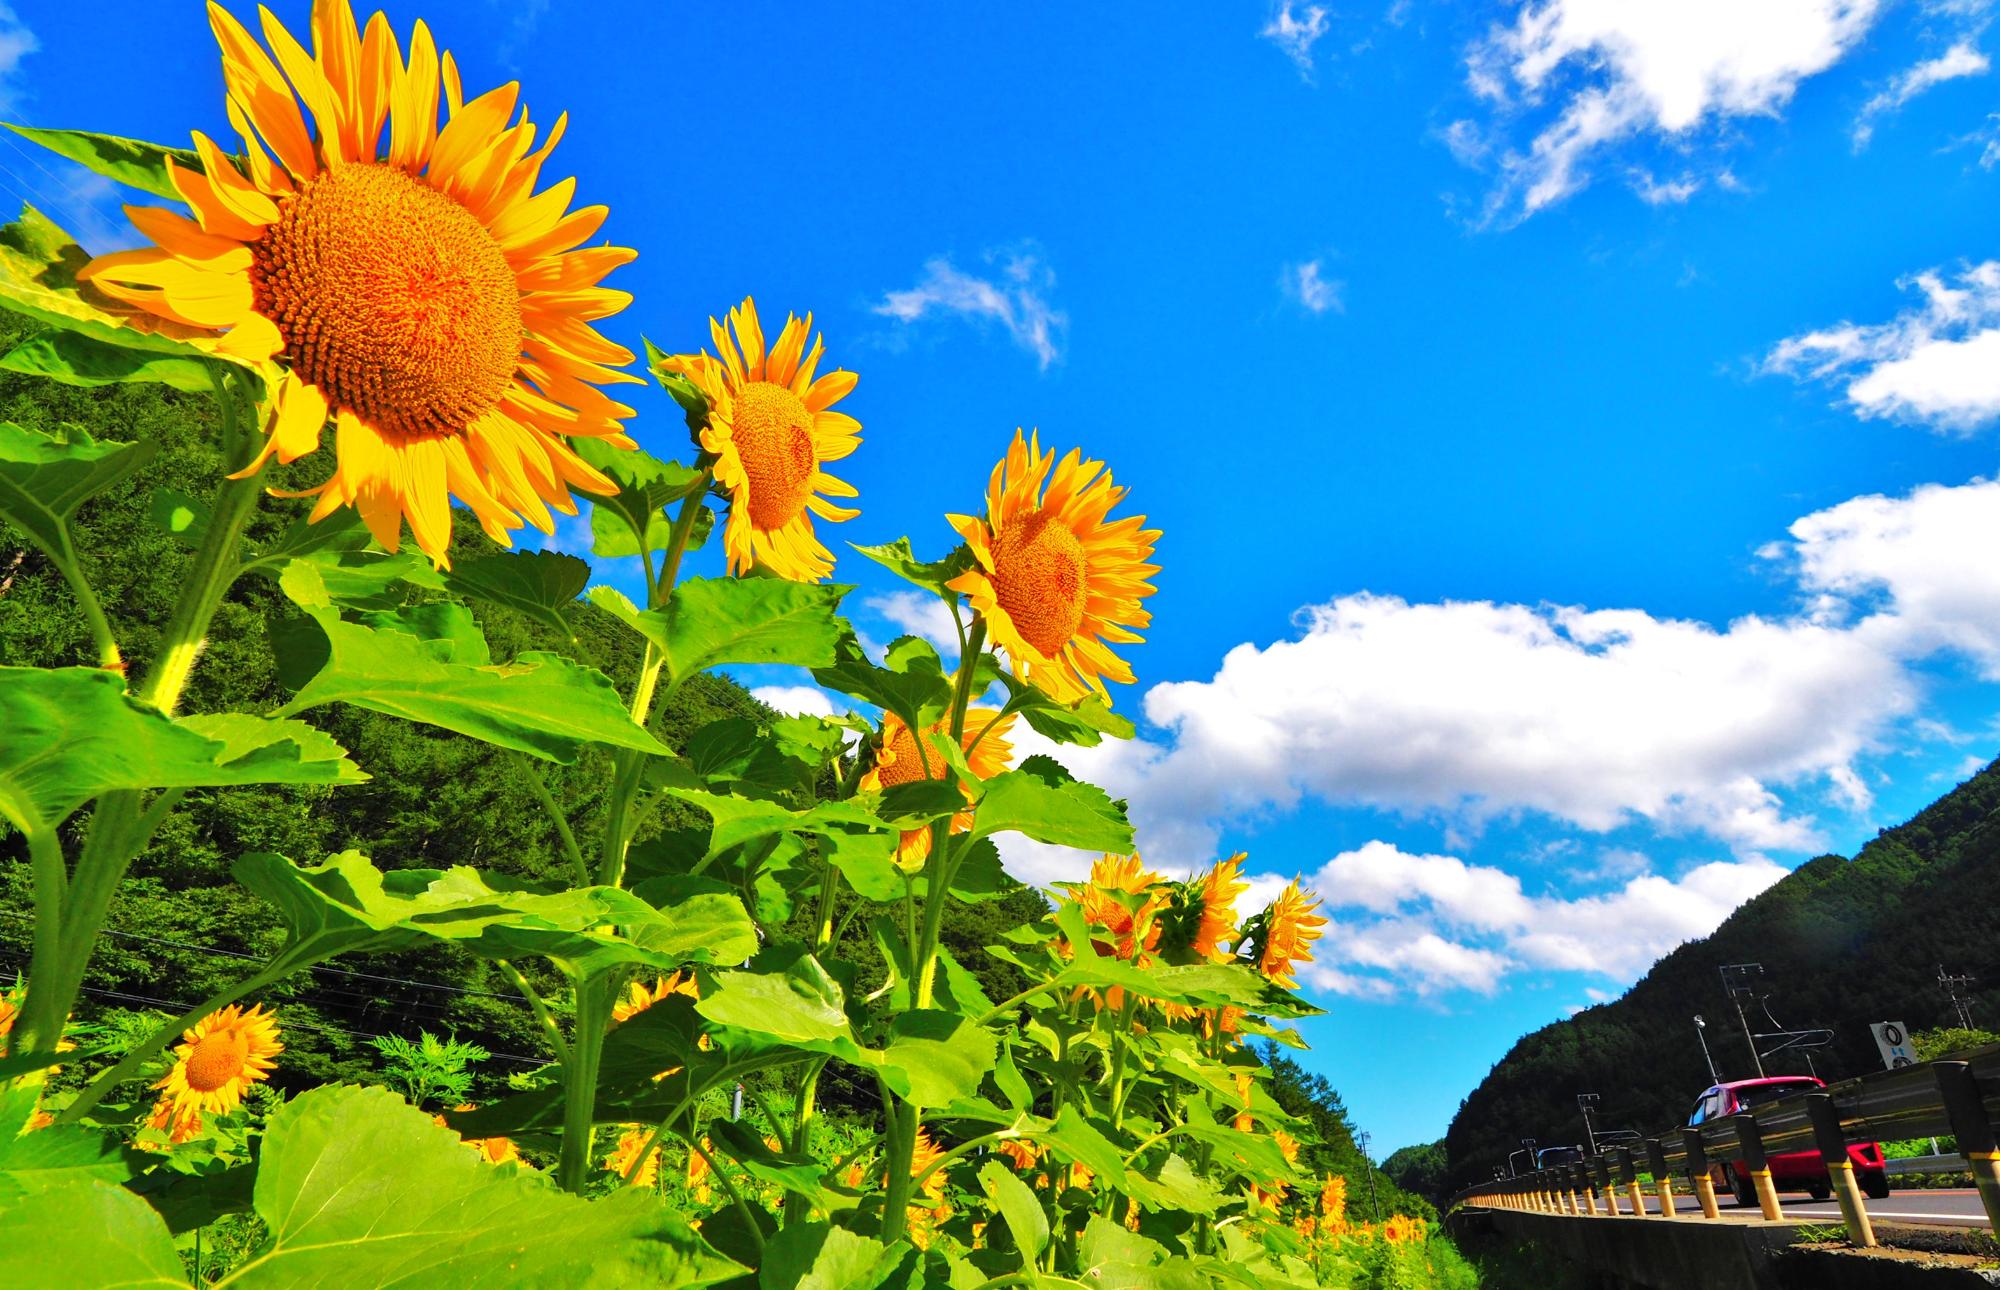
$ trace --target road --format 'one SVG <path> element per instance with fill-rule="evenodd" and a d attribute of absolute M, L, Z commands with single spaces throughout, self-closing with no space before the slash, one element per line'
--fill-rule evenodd
<path fill-rule="evenodd" d="M 1865 1201 L 1872 1220 L 1892 1224 L 1989 1227 L 1977 1190 L 1967 1189 L 1921 1189 L 1893 1191 L 1888 1199 Z M 1801 1194 L 1780 1194 L 1780 1201 L 1786 1220 L 1834 1224 L 1841 1222 L 1838 1206 L 1834 1201 L 1816 1202 Z M 1723 1218 L 1759 1218 L 1758 1207 L 1739 1208 L 1727 1194 L 1717 1198 Z M 1699 1217 L 1699 1206 L 1690 1192 L 1677 1186 L 1675 1193 L 1677 1215 Z M 1657 1197 L 1647 1193 L 1647 1213 L 1658 1213 Z M 1629 1207 L 1629 1198 L 1622 1191 L 1619 1196 L 1621 1212 Z"/>

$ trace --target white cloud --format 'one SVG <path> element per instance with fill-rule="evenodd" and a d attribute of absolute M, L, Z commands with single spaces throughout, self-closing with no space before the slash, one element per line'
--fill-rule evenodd
<path fill-rule="evenodd" d="M 1280 281 L 1281 288 L 1287 297 L 1312 313 L 1345 312 L 1344 281 L 1323 277 L 1323 263 L 1319 258 L 1304 263 L 1286 266 Z"/>
<path fill-rule="evenodd" d="M 1784 876 L 1786 868 L 1762 858 L 1701 864 L 1674 881 L 1652 873 L 1633 878 L 1614 893 L 1570 899 L 1527 895 L 1516 875 L 1444 855 L 1413 855 L 1379 840 L 1335 856 L 1310 878 L 1339 930 L 1318 943 L 1318 962 L 1306 975 L 1325 991 L 1374 997 L 1401 991 L 1426 996 L 1456 989 L 1492 995 L 1510 973 L 1539 969 L 1590 973 L 1626 984 L 1669 949 L 1712 931 L 1731 911 Z M 1611 996 L 1593 988 L 1588 995 L 1600 1003 Z"/>
<path fill-rule="evenodd" d="M 1053 307 L 1048 298 L 1055 285 L 1055 275 L 1031 248 L 989 253 L 984 258 L 999 271 L 989 279 L 959 271 L 947 256 L 934 257 L 925 263 L 923 276 L 914 288 L 888 292 L 873 312 L 912 325 L 933 314 L 957 315 L 981 326 L 1000 325 L 1018 346 L 1035 355 L 1044 371 L 1061 356 L 1068 325 L 1067 315 Z"/>
<path fill-rule="evenodd" d="M 1483 212 L 1486 223 L 1513 223 L 1577 192 L 1589 183 L 1592 156 L 1650 132 L 1679 147 L 1691 143 L 1697 131 L 1730 118 L 1775 114 L 1788 103 L 1801 82 L 1835 64 L 1859 43 L 1882 7 L 1877 0 L 1630 0 L 1530 0 L 1510 24 L 1498 25 L 1467 52 L 1468 84 L 1503 117 L 1528 116 L 1540 121 L 1525 151 L 1509 149 L 1501 160 L 1501 177 Z"/>
<path fill-rule="evenodd" d="M 1883 324 L 1844 323 L 1781 341 L 1764 361 L 1762 370 L 1841 384 L 1851 409 L 1862 418 L 1889 417 L 1923 423 L 1937 429 L 1970 432 L 2000 416 L 2000 261 L 1988 260 L 1950 275 L 1935 268 L 1898 281 L 1899 289 L 1918 288 L 1922 301 Z"/>
<path fill-rule="evenodd" d="M 767 685 L 754 687 L 750 690 L 751 696 L 780 713 L 790 715 L 832 717 L 844 714 L 846 707 L 826 691 L 816 686 L 806 685 Z"/>
<path fill-rule="evenodd" d="M 1309 4 L 1295 10 L 1294 0 L 1283 0 L 1259 35 L 1277 45 L 1296 66 L 1302 78 L 1309 83 L 1314 79 L 1314 63 L 1313 46 L 1330 31 L 1330 15 L 1328 9 L 1319 5 Z"/>
<path fill-rule="evenodd" d="M 18 96 L 15 80 L 21 61 L 40 48 L 38 38 L 6 3 L 0 3 L 0 112 L 13 113 L 18 105 Z"/>
<path fill-rule="evenodd" d="M 1985 74 L 1990 68 L 1990 59 L 1977 47 L 1974 36 L 1966 36 L 1957 41 L 1941 55 L 1915 64 L 1898 75 L 1882 90 L 1867 101 L 1859 112 L 1852 133 L 1853 148 L 1858 152 L 1866 148 L 1871 140 L 1877 119 L 1898 110 L 1915 97 L 1936 86 L 1952 80 Z"/>
<path fill-rule="evenodd" d="M 958 629 L 949 607 L 937 596 L 915 590 L 900 590 L 886 594 L 868 597 L 863 604 L 900 630 L 898 634 L 919 636 L 930 642 L 947 662 L 955 660 L 959 651 Z"/>
<path fill-rule="evenodd" d="M 1634 168 L 1629 176 L 1632 189 L 1646 204 L 1655 206 L 1685 204 L 1702 186 L 1701 181 L 1688 173 L 1684 173 L 1676 180 L 1658 180 L 1650 171 L 1643 168 Z"/>

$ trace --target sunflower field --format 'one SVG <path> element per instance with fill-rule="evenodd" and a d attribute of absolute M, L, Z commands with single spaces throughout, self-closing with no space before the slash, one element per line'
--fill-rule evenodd
<path fill-rule="evenodd" d="M 1134 734 L 1109 697 L 1147 623 L 1157 539 L 1102 462 L 1017 430 L 930 541 L 849 547 L 947 608 L 960 640 L 955 667 L 915 636 L 871 654 L 844 617 L 828 530 L 860 515 L 833 464 L 861 448 L 861 425 L 841 408 L 858 377 L 832 364 L 809 316 L 764 319 L 749 298 L 709 322 L 706 346 L 636 355 L 595 328 L 631 301 L 604 281 L 635 252 L 592 242 L 607 213 L 541 173 L 564 129 L 530 123 L 511 84 L 470 98 L 424 23 L 408 35 L 322 0 L 303 43 L 266 11 L 259 34 L 211 4 L 234 140 L 175 147 L 80 131 L 17 128 L 19 135 L 165 204 L 127 209 L 142 246 L 93 258 L 32 207 L 0 232 L 0 305 L 35 328 L 0 366 L 82 388 L 146 382 L 214 401 L 218 469 L 207 497 L 165 495 L 153 518 L 192 553 L 170 613 L 129 656 L 76 527 L 80 511 L 153 465 L 157 445 L 77 424 L 53 432 L 0 421 L 0 517 L 65 584 L 91 645 L 70 667 L 0 666 L 0 815 L 32 878 L 28 971 L 0 1008 L 0 1285 L 75 1285 L 1414 1286 L 1471 1284 L 1471 1272 L 1421 1215 L 1351 1218 L 1344 1181 L 1299 1165 L 1305 1122 L 1279 1106 L 1254 1043 L 1304 1046 L 1288 1023 L 1313 1014 L 1294 977 L 1327 925 L 1298 883 L 1245 919 L 1241 855 L 1181 881 L 1147 867 L 1121 804 L 1045 756 L 1016 756 L 1017 732 L 1083 747 Z M 236 855 L 229 869 L 283 938 L 211 998 L 118 1040 L 76 1018 L 121 885 L 188 792 L 295 785 L 332 795 L 371 776 L 324 727 L 346 708 L 499 749 L 534 792 L 565 882 L 362 853 Z M 332 1083 L 280 1095 L 288 1019 L 272 988 L 308 970 L 428 947 L 483 961 L 509 982 L 543 1051 L 495 1097 L 458 1102 L 466 1045 L 404 1044 L 399 1085 Z M 270 630 L 284 700 L 263 710 L 192 710 L 217 610 L 243 580 L 261 580 L 287 608 Z M 944 932 L 1008 891 L 995 839 L 1011 834 L 1104 857 L 979 951 L 1021 986 L 997 999 Z M 665 741 L 654 716 L 718 668 L 793 665 L 873 718 L 726 715 Z M 608 617 L 643 661 L 624 687 L 564 649 L 497 651 L 474 611 L 505 608 L 568 640 L 578 598 Z M 585 561 L 545 549 L 452 559 L 454 523 L 474 522 L 500 548 L 586 506 L 596 555 L 640 563 L 643 596 L 596 584 Z M 679 455 L 641 452 L 615 387 L 650 378 L 684 411 L 689 438 Z M 580 764 L 603 768 L 588 817 L 565 810 L 543 777 Z M 686 554 L 719 542 L 728 576 L 684 576 Z"/>

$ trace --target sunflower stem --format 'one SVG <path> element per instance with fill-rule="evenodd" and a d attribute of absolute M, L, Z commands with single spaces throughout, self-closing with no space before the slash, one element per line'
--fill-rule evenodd
<path fill-rule="evenodd" d="M 546 1003 L 518 969 L 507 959 L 495 959 L 496 963 L 502 973 L 527 1001 L 559 1063 L 567 1064 L 570 1059 L 570 1049 Z"/>
<path fill-rule="evenodd" d="M 529 785 L 531 791 L 550 818 L 574 871 L 579 885 L 589 885 L 590 871 L 567 819 L 546 784 L 539 769 L 526 754 L 514 753 L 515 759 Z"/>
<path fill-rule="evenodd" d="M 124 675 L 125 664 L 117 641 L 101 603 L 80 565 L 69 555 L 58 557 L 52 555 L 50 559 L 69 586 L 83 613 L 97 653 L 98 667 Z"/>
<path fill-rule="evenodd" d="M 558 1167 L 558 1184 L 566 1191 L 581 1194 L 587 1179 L 591 1160 L 595 1102 L 602 1051 L 610 1022 L 611 1000 L 603 979 L 587 978 L 578 982 L 576 1020 L 568 1059 L 564 1064 L 564 1121 Z"/>
<path fill-rule="evenodd" d="M 162 1026 L 110 1068 L 95 1078 L 55 1120 L 58 1125 L 73 1124 L 80 1120 L 119 1084 L 137 1074 L 143 1066 L 180 1034 L 203 1018 L 284 977 L 309 964 L 280 955 L 259 972 L 196 1005 Z"/>

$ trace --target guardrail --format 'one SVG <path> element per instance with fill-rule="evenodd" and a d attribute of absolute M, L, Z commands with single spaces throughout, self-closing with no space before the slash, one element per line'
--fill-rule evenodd
<path fill-rule="evenodd" d="M 1956 1136 L 1963 1168 L 1972 1173 L 1990 1224 L 2000 1232 L 2000 1149 L 1994 1125 L 2000 1121 L 2000 1044 L 1968 1053 L 1963 1060 L 1939 1061 L 1868 1075 L 1764 1105 L 1748 1112 L 1645 1139 L 1641 1150 L 1618 1146 L 1575 1164 L 1544 1169 L 1468 1188 L 1454 1197 L 1454 1205 L 1486 1205 L 1584 1217 L 1621 1215 L 1621 1193 L 1632 1217 L 1648 1217 L 1638 1170 L 1650 1173 L 1661 1217 L 1675 1217 L 1674 1178 L 1686 1176 L 1705 1219 L 1719 1218 L 1711 1166 L 1740 1161 L 1753 1184 L 1763 1219 L 1782 1222 L 1783 1213 L 1767 1161 L 1773 1155 L 1817 1150 L 1826 1167 L 1850 1242 L 1868 1248 L 1877 1244 L 1847 1149 L 1850 1144 L 1948 1134 Z"/>
<path fill-rule="evenodd" d="M 1888 1176 L 1916 1175 L 1928 1175 L 1967 1172 L 1970 1167 L 1968 1162 L 1956 1152 L 1949 1153 L 1886 1159 L 1885 1171 Z"/>

